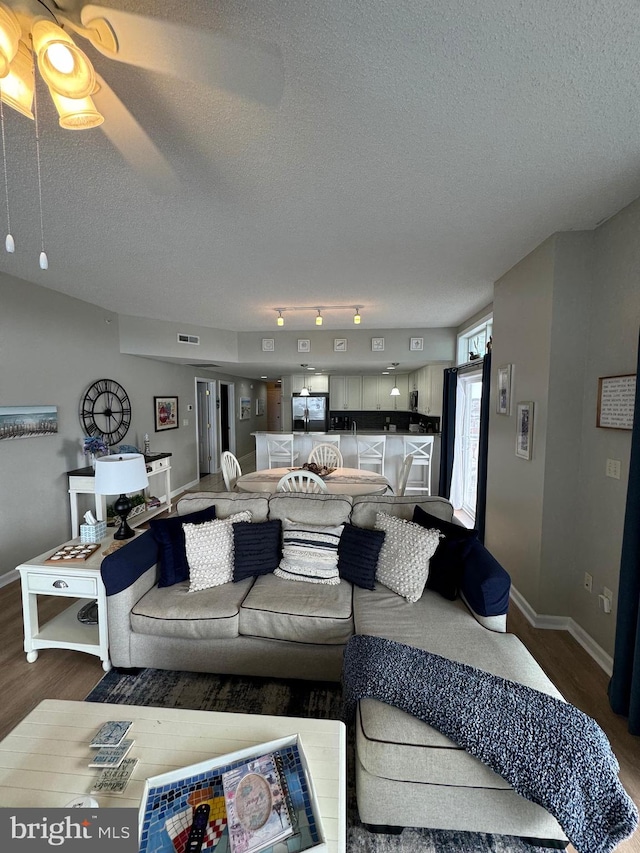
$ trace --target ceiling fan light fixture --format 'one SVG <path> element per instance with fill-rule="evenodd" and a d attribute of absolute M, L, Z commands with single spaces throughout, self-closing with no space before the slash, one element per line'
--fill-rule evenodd
<path fill-rule="evenodd" d="M 32 27 L 33 46 L 37 56 L 39 70 L 50 90 L 64 97 L 77 99 L 87 97 L 94 91 L 96 83 L 95 72 L 89 59 L 75 44 L 69 35 L 55 24 L 44 19 L 38 19 Z"/>
<path fill-rule="evenodd" d="M 34 80 L 32 52 L 21 39 L 16 54 L 11 64 L 11 68 L 8 75 L 0 79 L 0 94 L 2 101 L 15 110 L 30 119 L 34 119 L 32 109 L 34 90 Z"/>
<path fill-rule="evenodd" d="M 14 12 L 4 4 L 0 2 L 0 78 L 6 77 L 10 71 L 10 66 L 17 52 L 21 34 L 21 29 L 17 18 Z"/>
<path fill-rule="evenodd" d="M 100 125 L 104 122 L 104 118 L 98 110 L 90 97 L 75 99 L 65 97 L 52 90 L 50 93 L 54 104 L 59 115 L 59 124 L 63 129 L 78 130 L 90 129 Z"/>

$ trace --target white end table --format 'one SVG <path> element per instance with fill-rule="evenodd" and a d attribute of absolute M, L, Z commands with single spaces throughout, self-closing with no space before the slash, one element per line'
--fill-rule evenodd
<path fill-rule="evenodd" d="M 53 565 L 45 562 L 57 549 L 53 548 L 17 567 L 21 578 L 24 631 L 24 650 L 29 663 L 36 662 L 39 649 L 60 648 L 80 651 L 98 656 L 105 671 L 110 670 L 106 605 L 106 594 L 100 573 L 103 552 L 114 542 L 112 534 L 101 542 L 97 550 L 84 561 L 61 561 Z M 97 601 L 98 625 L 80 623 L 77 617 L 79 607 L 77 602 L 41 626 L 38 613 L 38 595 L 49 595 L 68 598 L 93 600 Z M 63 544 L 79 544 L 81 539 L 77 538 Z"/>

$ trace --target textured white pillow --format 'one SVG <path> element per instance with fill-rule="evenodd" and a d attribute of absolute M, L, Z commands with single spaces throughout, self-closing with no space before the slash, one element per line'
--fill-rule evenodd
<path fill-rule="evenodd" d="M 288 580 L 335 585 L 340 583 L 338 568 L 338 546 L 344 525 L 332 526 L 324 526 L 312 525 L 305 522 L 294 522 L 288 519 L 283 520 L 283 549 L 281 562 L 274 572 L 276 576 Z"/>
<path fill-rule="evenodd" d="M 202 590 L 233 581 L 234 549 L 233 522 L 251 521 L 251 512 L 243 511 L 224 519 L 219 519 L 199 524 L 187 523 L 183 524 L 187 562 L 190 570 L 190 592 Z"/>
<path fill-rule="evenodd" d="M 422 594 L 429 574 L 429 561 L 437 549 L 440 539 L 444 538 L 442 533 L 435 529 L 427 529 L 413 522 L 379 512 L 376 515 L 375 529 L 385 530 L 385 537 L 380 553 L 375 578 L 381 583 L 411 602 L 417 602 Z"/>

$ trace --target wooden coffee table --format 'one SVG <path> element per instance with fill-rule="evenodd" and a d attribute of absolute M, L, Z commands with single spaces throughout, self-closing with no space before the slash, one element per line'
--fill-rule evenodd
<path fill-rule="evenodd" d="M 0 744 L 0 802 L 3 807 L 62 807 L 76 797 L 89 794 L 97 770 L 87 767 L 92 751 L 89 747 L 90 739 L 102 724 L 110 720 L 126 719 L 134 721 L 130 736 L 136 741 L 129 755 L 140 759 L 124 795 L 94 795 L 101 807 L 139 807 L 146 778 L 223 754 L 295 734 L 299 735 L 308 761 L 318 800 L 329 853 L 343 853 L 346 848 L 346 728 L 340 721 L 174 709 L 112 704 L 44 699 Z"/>

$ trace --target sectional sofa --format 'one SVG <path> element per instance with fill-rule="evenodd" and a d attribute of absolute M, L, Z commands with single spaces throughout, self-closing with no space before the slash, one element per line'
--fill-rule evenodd
<path fill-rule="evenodd" d="M 319 680 L 340 680 L 345 646 L 354 634 L 371 635 L 405 643 L 518 682 L 560 699 L 560 694 L 517 637 L 505 632 L 510 578 L 469 532 L 452 525 L 452 505 L 440 497 L 419 497 L 219 493 L 192 493 L 179 500 L 176 517 L 141 535 L 103 561 L 102 572 L 107 592 L 111 660 L 119 668 L 143 667 Z M 517 794 L 505 780 L 433 728 L 397 708 L 370 698 L 358 702 L 355 724 L 357 802 L 361 820 L 372 828 L 415 826 L 504 834 L 544 840 L 551 845 L 564 846 L 567 838 L 556 820 L 544 809 Z M 281 530 L 314 530 L 316 525 L 344 530 L 339 553 L 340 577 L 294 580 L 285 572 L 273 573 L 281 558 Z M 204 530 L 214 530 L 213 513 L 217 522 L 245 513 L 232 528 L 250 538 L 235 538 L 236 579 L 207 587 L 206 573 L 198 591 L 193 591 L 193 579 L 185 576 L 185 550 L 194 558 L 220 548 L 205 542 Z M 407 531 L 417 538 L 416 554 L 435 530 L 436 540 L 427 584 L 412 575 L 408 589 L 403 574 L 416 570 L 414 555 L 402 552 Z M 384 584 L 367 572 L 369 564 L 393 546 L 395 553 Z"/>

